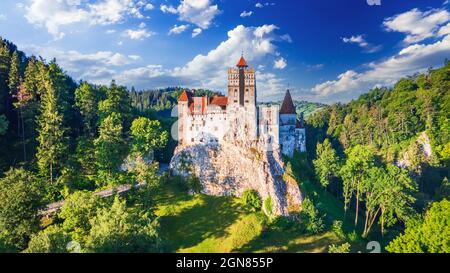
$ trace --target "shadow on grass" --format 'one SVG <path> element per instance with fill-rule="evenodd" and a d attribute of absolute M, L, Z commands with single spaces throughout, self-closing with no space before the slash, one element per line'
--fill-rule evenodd
<path fill-rule="evenodd" d="M 330 232 L 314 235 L 302 235 L 295 231 L 269 230 L 257 238 L 256 238 L 241 248 L 236 252 L 243 252 L 245 253 L 250 252 L 291 253 L 308 253 L 327 252 L 329 244 L 339 243 L 339 240 Z"/>
<path fill-rule="evenodd" d="M 172 253 L 187 248 L 195 247 L 206 239 L 222 237 L 228 235 L 226 229 L 233 224 L 245 210 L 234 197 L 217 197 L 202 195 L 196 195 L 192 196 L 169 187 L 164 189 L 164 193 L 160 193 L 158 197 L 157 202 L 159 209 L 158 213 L 161 218 L 161 224 L 163 235 L 168 239 L 169 249 Z"/>

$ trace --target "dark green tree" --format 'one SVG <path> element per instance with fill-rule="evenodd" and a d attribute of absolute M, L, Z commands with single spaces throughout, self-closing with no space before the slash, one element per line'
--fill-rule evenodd
<path fill-rule="evenodd" d="M 13 246 L 18 250 L 22 250 L 26 247 L 31 235 L 39 230 L 40 222 L 40 218 L 38 214 L 39 209 L 43 207 L 43 186 L 33 173 L 22 169 L 12 169 L 5 173 L 4 177 L 0 179 L 0 229 L 1 235 L 9 245 Z"/>

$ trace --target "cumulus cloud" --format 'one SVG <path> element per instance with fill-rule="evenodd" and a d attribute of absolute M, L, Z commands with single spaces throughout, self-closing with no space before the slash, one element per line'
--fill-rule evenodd
<path fill-rule="evenodd" d="M 68 71 L 70 75 L 77 79 L 88 79 L 98 83 L 107 83 L 112 79 L 112 75 L 114 75 L 116 69 L 124 66 L 133 64 L 141 58 L 139 55 L 132 55 L 126 56 L 122 54 L 109 51 L 100 51 L 93 53 L 84 53 L 74 50 L 65 51 L 51 48 L 32 45 L 23 45 L 20 47 L 29 53 L 35 55 L 39 55 L 46 59 L 51 59 L 55 58 L 64 70 Z"/>
<path fill-rule="evenodd" d="M 279 69 L 281 70 L 287 67 L 287 61 L 282 57 L 274 61 L 274 67 L 275 69 Z"/>
<path fill-rule="evenodd" d="M 379 52 L 377 51 L 381 50 L 382 46 L 376 46 L 369 43 L 364 39 L 362 35 L 358 35 L 356 36 L 352 36 L 348 38 L 345 37 L 341 40 L 345 43 L 350 43 L 357 44 L 357 45 L 365 50 L 365 52 L 370 53 Z"/>
<path fill-rule="evenodd" d="M 60 28 L 77 23 L 87 23 L 93 25 L 106 25 L 118 23 L 124 21 L 127 17 L 144 18 L 141 12 L 147 5 L 145 1 L 127 0 L 101 0 L 94 3 L 90 3 L 86 0 L 30 0 L 29 4 L 21 6 L 25 12 L 25 17 L 29 23 L 41 27 L 45 27 L 50 34 L 56 39 L 63 38 L 65 34 Z"/>
<path fill-rule="evenodd" d="M 180 4 L 176 7 L 170 6 L 164 4 L 160 6 L 161 11 L 165 13 L 178 14 L 180 21 L 191 23 L 204 30 L 205 29 L 209 28 L 213 20 L 220 12 L 217 5 L 213 5 L 210 0 L 181 0 Z"/>
<path fill-rule="evenodd" d="M 180 34 L 187 30 L 189 27 L 189 25 L 175 25 L 170 29 L 169 34 L 169 35 L 174 34 Z"/>
<path fill-rule="evenodd" d="M 146 38 L 148 38 L 154 35 L 155 33 L 148 30 L 144 28 L 140 28 L 138 29 L 129 29 L 125 30 L 124 35 L 125 36 L 133 40 L 143 40 Z"/>
<path fill-rule="evenodd" d="M 205 54 L 199 54 L 183 65 L 178 67 L 166 68 L 158 64 L 151 64 L 136 67 L 136 62 L 143 60 L 137 55 L 126 55 L 110 52 L 98 52 L 90 54 L 85 54 L 75 51 L 61 51 L 43 47 L 39 48 L 25 47 L 26 51 L 43 56 L 48 59 L 55 57 L 64 69 L 76 79 L 83 79 L 100 84 L 108 84 L 111 79 L 116 79 L 118 83 L 139 88 L 155 88 L 178 85 L 199 88 L 209 88 L 220 91 L 225 91 L 227 84 L 227 68 L 236 66 L 243 50 L 245 53 L 245 57 L 249 64 L 256 67 L 270 59 L 279 59 L 276 44 L 282 41 L 276 32 L 278 28 L 274 25 L 264 25 L 257 27 L 247 27 L 240 25 L 228 32 L 228 37 L 215 48 Z M 259 94 L 260 98 L 282 93 L 284 79 L 280 78 L 274 73 L 267 73 L 263 71 L 257 72 Z"/>
<path fill-rule="evenodd" d="M 408 46 L 399 51 L 399 53 L 384 60 L 367 64 L 364 71 L 358 72 L 351 70 L 345 72 L 338 76 L 336 80 L 329 81 L 316 85 L 312 90 L 315 94 L 321 97 L 329 96 L 335 94 L 339 94 L 342 96 L 350 95 L 353 97 L 374 87 L 379 86 L 391 86 L 399 79 L 406 76 L 411 75 L 419 71 L 424 71 L 430 67 L 437 67 L 442 65 L 444 61 L 450 54 L 450 35 L 447 35 L 440 40 L 429 44 L 416 44 Z"/>
<path fill-rule="evenodd" d="M 153 10 L 155 9 L 153 8 L 155 8 L 153 4 L 149 3 L 147 4 L 146 4 L 144 9 L 148 11 Z"/>
<path fill-rule="evenodd" d="M 240 15 L 240 17 L 250 17 L 253 13 L 253 11 L 243 11 Z"/>
<path fill-rule="evenodd" d="M 450 20 L 450 13 L 444 9 L 435 9 L 423 12 L 416 8 L 407 12 L 396 15 L 386 19 L 383 23 L 384 27 L 389 31 L 401 32 L 407 35 L 404 40 L 405 45 L 419 42 L 431 37 L 435 36 L 440 26 L 446 23 Z"/>
<path fill-rule="evenodd" d="M 2 14 L 0 14 L 0 21 L 5 20 L 7 19 L 6 15 Z"/>

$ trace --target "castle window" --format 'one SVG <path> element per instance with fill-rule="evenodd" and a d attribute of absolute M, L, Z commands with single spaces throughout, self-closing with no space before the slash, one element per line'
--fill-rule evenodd
<path fill-rule="evenodd" d="M 191 138 L 191 142 L 194 142 L 194 138 Z"/>

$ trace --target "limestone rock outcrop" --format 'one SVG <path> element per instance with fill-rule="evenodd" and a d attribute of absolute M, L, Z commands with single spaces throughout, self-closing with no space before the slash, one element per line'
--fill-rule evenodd
<path fill-rule="evenodd" d="M 223 142 L 219 145 L 209 145 L 179 146 L 176 150 L 171 162 L 170 167 L 173 174 L 186 177 L 192 175 L 198 177 L 203 187 L 203 193 L 208 195 L 221 196 L 239 196 L 246 190 L 252 189 L 257 191 L 263 200 L 271 198 L 272 208 L 271 214 L 279 216 L 287 216 L 298 211 L 301 207 L 302 195 L 298 186 L 295 182 L 287 182 L 283 180 L 285 168 L 279 152 L 263 152 L 254 148 L 244 147 Z"/>

